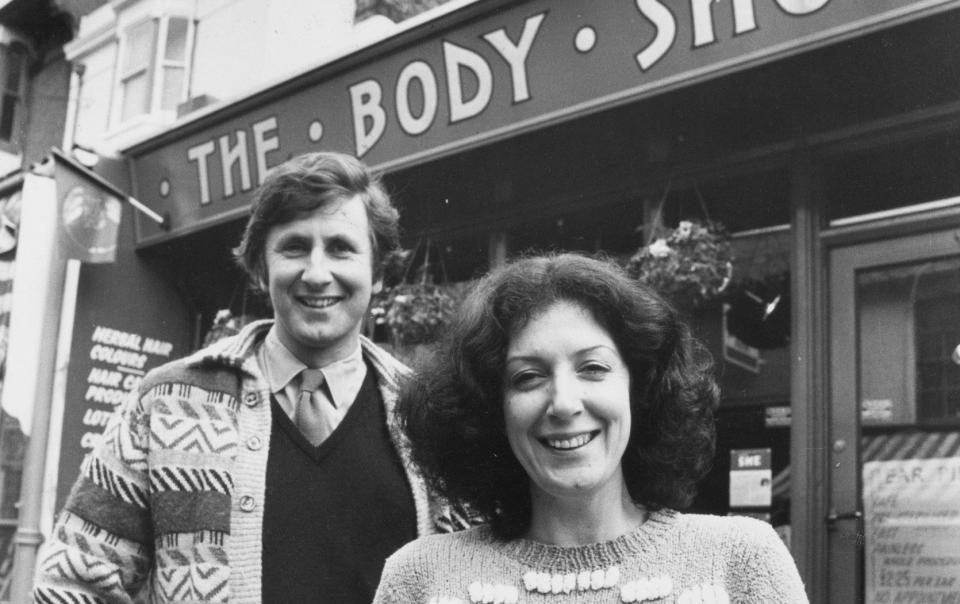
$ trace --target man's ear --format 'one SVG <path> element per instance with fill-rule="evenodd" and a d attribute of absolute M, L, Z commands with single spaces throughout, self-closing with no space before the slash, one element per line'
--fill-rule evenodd
<path fill-rule="evenodd" d="M 372 294 L 378 294 L 383 291 L 383 279 L 378 277 L 373 283 L 372 290 Z"/>

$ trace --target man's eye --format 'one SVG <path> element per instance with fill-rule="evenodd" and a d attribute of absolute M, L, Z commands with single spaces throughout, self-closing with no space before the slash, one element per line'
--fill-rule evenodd
<path fill-rule="evenodd" d="M 354 252 L 354 246 L 353 246 L 347 242 L 341 241 L 332 241 L 328 246 L 330 253 L 335 254 L 343 255 L 344 254 L 349 254 Z"/>
<path fill-rule="evenodd" d="M 280 253 L 286 255 L 297 255 L 305 253 L 308 251 L 308 245 L 300 241 L 290 241 L 281 245 L 279 249 Z"/>

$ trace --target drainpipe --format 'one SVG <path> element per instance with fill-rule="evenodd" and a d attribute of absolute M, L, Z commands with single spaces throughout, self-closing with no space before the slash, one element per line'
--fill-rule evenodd
<path fill-rule="evenodd" d="M 80 104 L 80 94 L 82 86 L 83 77 L 85 70 L 85 64 L 73 64 L 69 84 L 68 103 L 65 120 L 62 147 L 63 151 L 67 154 L 71 154 L 75 138 L 76 123 Z"/>
<path fill-rule="evenodd" d="M 32 379 L 19 379 L 8 359 L 8 379 L 4 394 L 13 396 L 14 390 L 35 402 L 22 475 L 19 518 L 10 586 L 10 602 L 32 602 L 33 580 L 38 549 L 45 538 L 41 528 L 52 524 L 52 501 L 44 502 L 44 479 L 49 440 L 50 435 L 51 411 L 56 406 L 62 411 L 62 400 L 65 394 L 67 364 L 79 276 L 79 261 L 60 258 L 55 243 L 57 219 L 56 185 L 51 174 L 41 168 L 26 176 L 23 191 L 25 202 L 30 194 L 31 203 L 24 203 L 17 255 L 27 256 L 27 249 L 33 247 L 30 257 L 34 259 L 29 272 L 35 273 L 36 278 L 29 278 L 17 266 L 9 345 L 16 345 L 24 357 L 18 361 Z M 63 147 L 69 154 L 73 146 L 84 66 L 77 64 L 71 71 L 67 111 L 64 124 Z M 31 301 L 18 300 L 17 289 L 30 290 Z M 24 344 L 24 337 L 36 342 L 34 351 Z M 53 159 L 48 157 L 46 167 L 52 171 Z"/>

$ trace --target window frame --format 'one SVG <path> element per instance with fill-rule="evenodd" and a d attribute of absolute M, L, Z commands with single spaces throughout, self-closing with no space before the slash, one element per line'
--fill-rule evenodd
<path fill-rule="evenodd" d="M 31 56 L 31 49 L 27 45 L 15 40 L 8 43 L 0 44 L 0 119 L 2 119 L 5 102 L 8 94 L 13 98 L 13 114 L 10 125 L 10 133 L 6 136 L 1 136 L 5 134 L 0 130 L 0 150 L 16 150 L 20 148 L 18 133 L 25 120 L 27 88 L 27 73 Z M 19 55 L 19 76 L 15 91 L 8 86 L 13 57 Z"/>
<path fill-rule="evenodd" d="M 192 66 L 192 57 L 196 26 L 195 19 L 187 15 L 177 12 L 169 14 L 155 14 L 133 21 L 119 32 L 119 42 L 117 50 L 115 83 L 114 88 L 116 98 L 112 104 L 111 121 L 114 130 L 124 129 L 142 122 L 163 117 L 176 117 L 176 106 L 188 99 Z M 148 64 L 127 69 L 126 64 L 130 56 L 133 31 L 151 21 L 154 25 L 150 47 Z M 127 84 L 135 78 L 146 74 L 146 107 L 141 112 L 125 114 L 128 90 Z M 167 51 L 170 46 L 169 34 L 171 20 L 181 20 L 186 22 L 186 38 L 182 60 L 167 59 Z M 181 69 L 183 73 L 181 88 L 177 94 L 177 102 L 173 108 L 163 108 L 164 95 L 168 84 L 167 73 L 169 69 Z"/>

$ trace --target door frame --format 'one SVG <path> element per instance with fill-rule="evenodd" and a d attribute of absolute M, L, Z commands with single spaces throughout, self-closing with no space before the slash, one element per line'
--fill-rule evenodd
<path fill-rule="evenodd" d="M 923 220 L 925 224 L 937 230 L 905 228 L 891 230 L 871 229 L 872 237 L 834 237 L 827 253 L 828 298 L 826 308 L 828 331 L 828 396 L 826 445 L 828 482 L 824 522 L 827 550 L 823 561 L 826 566 L 827 600 L 832 604 L 862 602 L 862 555 L 864 544 L 861 503 L 861 472 L 858 390 L 858 345 L 856 291 L 856 275 L 860 270 L 956 254 L 960 254 L 960 223 L 954 215 L 949 221 Z"/>

